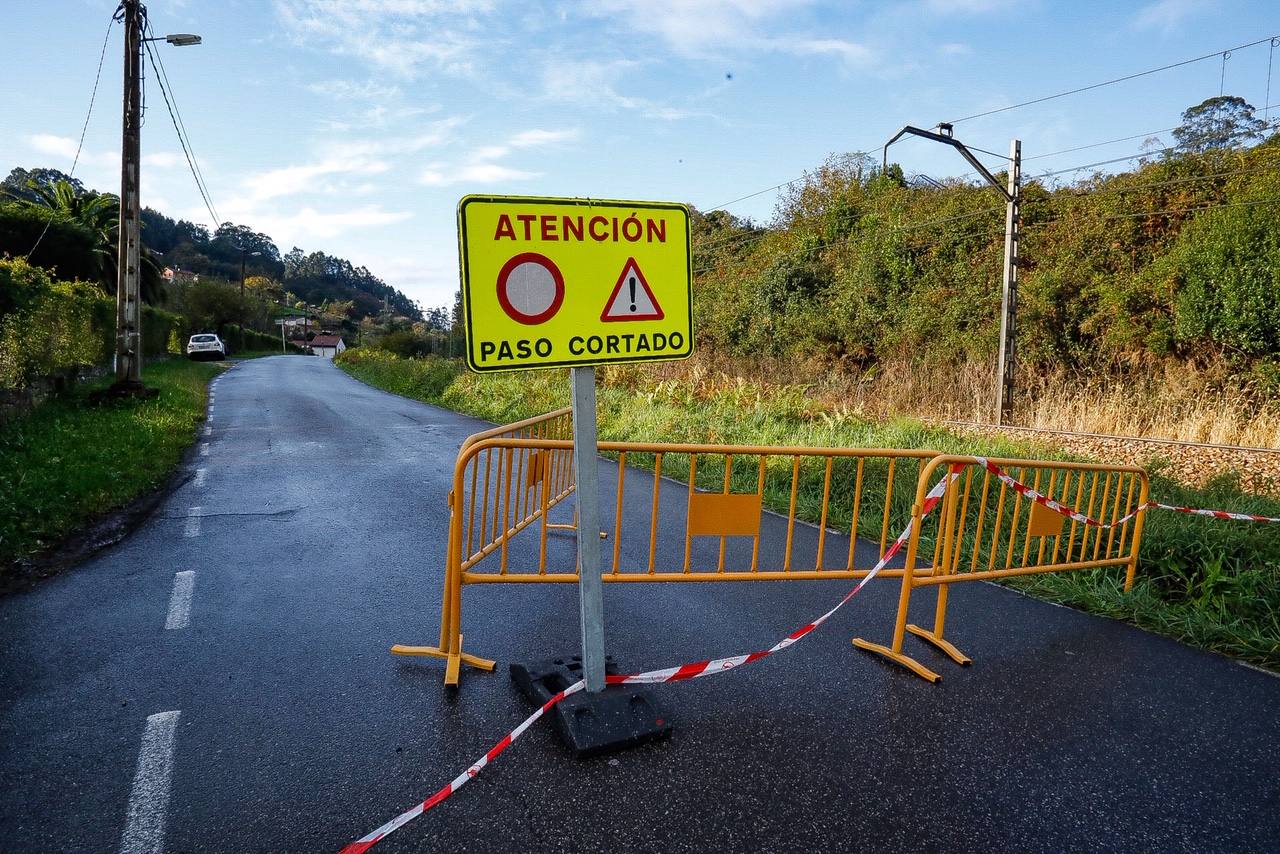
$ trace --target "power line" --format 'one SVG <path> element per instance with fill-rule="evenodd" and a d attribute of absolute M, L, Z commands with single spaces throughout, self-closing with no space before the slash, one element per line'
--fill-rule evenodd
<path fill-rule="evenodd" d="M 1233 177 L 1265 173 L 1280 169 L 1280 163 L 1273 163 L 1269 165 L 1253 168 L 1241 169 L 1204 175 L 1184 177 L 1117 187 L 1107 187 L 1090 190 L 1074 191 L 1067 192 L 1066 199 L 1125 193 L 1141 189 L 1147 189 Z M 1059 199 L 1028 199 L 1027 203 L 1036 204 L 1063 201 Z"/>
<path fill-rule="evenodd" d="M 787 187 L 804 180 L 809 176 L 808 172 L 790 180 L 747 194 L 724 203 L 702 209 L 708 211 L 725 209 L 730 205 L 773 191 Z M 870 154 L 868 150 L 849 152 L 847 156 L 860 157 L 866 157 Z"/>
<path fill-rule="evenodd" d="M 188 139 L 185 134 L 185 129 L 178 116 L 176 106 L 176 99 L 171 99 L 170 87 L 162 63 L 158 62 L 155 54 L 151 49 L 149 41 L 144 40 L 147 54 L 157 72 L 157 80 L 173 125 L 197 188 L 212 219 L 216 231 L 220 221 L 212 202 Z M 150 32 L 149 21 L 145 31 Z"/>
<path fill-rule="evenodd" d="M 1111 221 L 1169 215 L 1182 215 L 1220 209 L 1240 207 L 1247 207 L 1280 203 L 1280 196 L 1258 199 L 1221 203 L 1185 208 L 1172 208 L 1155 211 L 1140 212 L 1128 214 L 1116 214 L 1097 217 L 1097 221 Z M 1024 231 L 1028 229 L 1038 230 L 1043 227 L 1061 221 L 1065 217 L 1056 217 L 1051 219 L 1033 223 L 1025 227 Z"/>
<path fill-rule="evenodd" d="M 211 195 L 208 190 L 208 186 L 190 141 L 190 137 L 188 133 L 174 94 L 173 99 L 173 108 L 182 136 L 186 138 L 188 147 L 192 153 L 192 163 L 200 185 L 204 188 L 204 195 L 210 199 L 210 204 L 212 208 Z M 160 77 L 162 77 L 164 84 L 172 94 L 173 88 L 167 74 L 167 70 L 163 64 L 162 53 L 156 52 L 155 58 Z M 216 229 L 220 225 L 221 221 L 215 206 L 213 211 L 216 221 L 214 225 Z M 150 24 L 148 19 L 147 26 L 150 35 Z"/>
<path fill-rule="evenodd" d="M 96 99 L 96 93 L 99 87 L 100 77 L 110 36 L 112 29 L 118 18 L 119 8 L 110 18 L 104 37 L 88 107 L 79 138 L 75 155 L 67 178 L 73 178 L 82 152 L 84 142 Z M 56 209 L 51 207 L 49 218 L 37 239 L 23 260 L 29 259 L 39 246 L 49 229 L 56 214 Z"/>
<path fill-rule="evenodd" d="M 1004 205 L 958 215 L 892 227 L 878 233 L 866 235 L 856 239 L 853 234 L 839 240 L 830 241 L 806 248 L 780 253 L 772 258 L 796 256 L 833 247 L 858 245 L 884 234 L 895 234 L 918 230 L 931 226 L 968 219 L 981 215 L 1004 210 Z M 751 235 L 754 242 L 779 232 L 765 230 Z M 722 269 L 732 269 L 745 265 L 749 259 L 744 259 L 734 264 L 725 265 Z M 695 275 L 722 268 L 712 267 L 704 267 L 694 271 Z M 982 236 L 983 231 L 959 236 Z M 1003 234 L 1003 229 L 997 233 Z"/>
<path fill-rule="evenodd" d="M 1216 51 L 1207 54 L 1096 83 L 1014 104 L 977 113 L 949 121 L 952 125 L 974 119 L 1045 102 L 1142 77 L 1205 60 L 1268 42 L 1278 36 L 1271 36 L 1248 43 Z"/>

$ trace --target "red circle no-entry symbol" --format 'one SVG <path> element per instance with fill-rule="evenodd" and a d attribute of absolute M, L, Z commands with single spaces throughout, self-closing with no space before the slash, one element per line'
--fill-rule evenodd
<path fill-rule="evenodd" d="M 563 304 L 565 288 L 562 273 L 551 259 L 537 253 L 522 253 L 511 258 L 502 268 L 497 277 L 497 296 L 502 308 L 513 320 L 526 325 L 538 325 L 552 318 Z"/>

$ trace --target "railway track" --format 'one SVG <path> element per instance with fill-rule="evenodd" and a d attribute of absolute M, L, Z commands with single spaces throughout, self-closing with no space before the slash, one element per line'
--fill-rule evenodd
<path fill-rule="evenodd" d="M 1010 425 L 997 425 L 975 422 L 941 419 L 936 419 L 936 423 L 962 427 L 996 431 L 1019 431 L 1043 434 L 1107 440 L 1181 446 L 1265 454 L 1280 454 L 1280 448 L 1271 448 L 1195 442 L 1181 440 L 1162 438 L 1127 436 L 1112 434 L 1101 434 Z"/>
<path fill-rule="evenodd" d="M 1155 468 L 1170 477 L 1192 486 L 1200 486 L 1217 477 L 1228 475 L 1238 478 L 1242 489 L 1262 494 L 1280 495 L 1280 449 L 1217 444 L 1146 437 L 1133 437 L 1016 426 L 1005 426 L 935 418 L 935 424 L 966 432 L 987 435 L 1015 435 L 1040 437 L 1072 453 L 1105 461 Z"/>

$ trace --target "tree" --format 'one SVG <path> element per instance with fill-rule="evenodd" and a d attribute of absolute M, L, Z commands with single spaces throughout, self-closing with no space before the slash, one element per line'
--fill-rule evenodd
<path fill-rule="evenodd" d="M 1216 96 L 1184 111 L 1181 125 L 1172 132 L 1180 148 L 1188 152 L 1201 153 L 1208 151 L 1244 147 L 1247 142 L 1261 139 L 1268 127 L 1267 123 L 1254 116 L 1254 107 L 1241 98 L 1234 96 Z"/>
<path fill-rule="evenodd" d="M 38 167 L 28 170 L 16 166 L 0 185 L 0 195 L 31 201 L 37 201 L 36 188 L 45 187 L 61 182 L 71 185 L 76 194 L 84 194 L 86 190 L 81 181 L 65 174 L 56 169 Z"/>

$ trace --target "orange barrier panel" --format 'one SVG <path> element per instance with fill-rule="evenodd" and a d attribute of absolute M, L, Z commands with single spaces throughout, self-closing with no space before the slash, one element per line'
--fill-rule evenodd
<path fill-rule="evenodd" d="M 1126 591 L 1130 588 L 1135 574 L 1150 484 L 1144 471 L 1136 467 L 999 459 L 988 461 L 1038 493 L 1101 523 L 1095 528 L 1027 499 L 971 457 L 937 456 L 924 467 L 917 483 L 913 531 L 908 546 L 897 617 L 890 647 L 855 638 L 854 646 L 882 655 L 933 682 L 941 676 L 901 652 L 907 631 L 935 646 L 957 663 L 968 664 L 970 659 L 943 637 L 950 583 L 997 579 L 1037 573 L 1116 567 L 1126 568 Z M 946 468 L 957 463 L 967 466 L 960 480 L 947 492 L 940 507 L 928 517 L 921 519 L 923 496 Z M 938 588 L 933 630 L 907 623 L 912 590 L 926 586 Z M 922 570 L 918 565 L 926 559 L 929 565 Z"/>
<path fill-rule="evenodd" d="M 858 538 L 879 544 L 879 558 L 910 517 L 914 485 L 935 451 L 914 451 L 616 442 L 599 442 L 600 453 L 616 458 L 612 559 L 601 577 L 607 582 L 722 581 L 858 578 L 865 576 L 876 560 L 856 549 Z M 493 662 L 462 652 L 461 587 L 469 583 L 576 583 L 576 566 L 553 566 L 548 557 L 548 532 L 562 526 L 549 522 L 550 510 L 573 490 L 571 438 L 515 437 L 500 430 L 474 436 L 462 446 L 455 469 L 439 647 L 394 646 L 394 654 L 446 657 L 445 683 L 456 686 L 462 662 L 490 670 Z M 510 540 L 535 521 L 540 521 L 536 563 L 512 565 Z M 766 544 L 781 555 L 762 559 L 762 518 L 765 505 L 786 506 L 784 534 Z M 671 531 L 661 525 L 663 490 L 675 490 L 686 508 L 683 530 Z M 715 564 L 694 566 L 694 538 L 718 539 Z M 678 565 L 662 562 L 658 540 L 679 534 L 684 556 Z M 633 490 L 629 502 L 627 484 L 638 468 L 652 473 L 652 484 L 642 498 Z M 828 528 L 838 524 L 840 533 L 854 535 L 840 555 L 828 554 Z M 794 532 L 802 514 L 820 518 L 816 538 L 797 539 Z M 623 559 L 622 542 L 635 536 L 646 557 L 632 566 Z M 730 539 L 749 539 L 750 551 L 731 558 Z M 901 576 L 901 568 L 881 572 L 884 577 Z M 522 558 L 529 562 L 533 549 L 521 549 Z M 673 474 L 687 481 L 672 483 Z"/>

